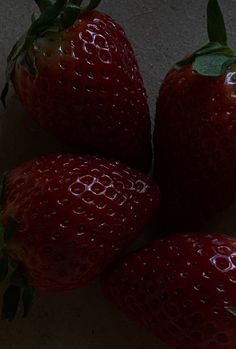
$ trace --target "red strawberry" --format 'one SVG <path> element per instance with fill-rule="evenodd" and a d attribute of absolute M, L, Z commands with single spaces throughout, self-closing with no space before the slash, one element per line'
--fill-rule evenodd
<path fill-rule="evenodd" d="M 123 311 L 149 329 L 167 343 L 177 349 L 235 349 L 236 337 L 236 316 L 236 294 L 235 290 L 236 280 L 236 239 L 223 235 L 215 234 L 211 235 L 195 234 L 176 235 L 154 242 L 149 246 L 131 255 L 118 265 L 113 268 L 105 277 L 103 284 L 105 293 L 109 299 Z"/>
<path fill-rule="evenodd" d="M 94 154 L 116 159 L 138 169 L 148 172 L 151 165 L 151 128 L 146 93 L 133 50 L 122 28 L 107 15 L 96 11 L 89 11 L 91 7 L 82 11 L 73 4 L 73 11 L 70 7 L 72 1 L 56 1 L 55 5 L 46 9 L 38 20 L 34 22 L 28 32 L 27 41 L 13 50 L 14 54 L 8 63 L 8 67 L 16 92 L 29 116 L 34 119 L 44 128 L 77 151 Z M 52 12 L 55 16 L 48 20 L 48 11 Z M 90 1 L 97 4 L 101 1 Z M 21 55 L 16 57 L 19 50 Z M 43 20 L 44 26 L 40 28 Z"/>
<path fill-rule="evenodd" d="M 10 258 L 17 262 L 29 284 L 35 288 L 45 291 L 64 291 L 80 287 L 92 279 L 98 274 L 140 234 L 149 220 L 155 212 L 159 198 L 159 192 L 154 182 L 148 177 L 119 163 L 88 156 L 83 157 L 67 155 L 48 155 L 25 163 L 6 175 L 4 183 L 4 199 L 2 207 L 1 221 L 5 224 L 6 235 L 9 236 L 9 222 L 12 223 L 12 216 L 17 223 L 16 232 L 7 239 L 7 253 Z"/>
<path fill-rule="evenodd" d="M 162 211 L 165 223 L 171 223 L 176 228 L 177 224 L 183 228 L 192 227 L 207 219 L 230 204 L 236 197 L 236 72 L 236 53 L 226 46 L 226 36 L 224 24 L 217 1 L 210 1 L 208 7 L 208 22 L 210 42 L 204 49 L 198 51 L 180 63 L 168 73 L 162 85 L 157 103 L 156 127 L 154 136 L 155 154 L 156 162 L 155 169 L 163 200 Z M 212 21 L 213 16 L 219 19 L 216 23 L 219 33 L 215 33 L 215 27 Z"/>

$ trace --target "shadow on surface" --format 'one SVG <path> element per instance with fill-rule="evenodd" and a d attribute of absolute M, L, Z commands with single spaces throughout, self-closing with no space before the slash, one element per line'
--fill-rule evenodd
<path fill-rule="evenodd" d="M 20 318 L 11 323 L 0 322 L 0 335 L 1 347 L 5 349 L 16 349 L 16 342 L 20 344 L 21 349 L 49 349 L 53 348 L 60 349 L 152 349 L 169 349 L 158 341 L 158 340 L 134 323 L 128 320 L 118 311 L 109 304 L 103 297 L 97 284 L 92 284 L 77 291 L 64 294 L 40 294 L 37 299 L 30 316 L 26 319 L 21 320 Z"/>
<path fill-rule="evenodd" d="M 58 142 L 41 129 L 31 120 L 26 115 L 20 104 L 15 96 L 10 96 L 8 99 L 7 108 L 5 111 L 1 105 L 0 110 L 0 123 L 1 121 L 0 146 L 1 151 L 0 154 L 0 170 L 1 172 L 14 167 L 24 161 L 32 158 L 37 155 L 49 152 L 58 152 L 64 149 Z"/>

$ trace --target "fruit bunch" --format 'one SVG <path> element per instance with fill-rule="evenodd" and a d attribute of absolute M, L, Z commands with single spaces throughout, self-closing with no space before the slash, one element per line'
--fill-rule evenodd
<path fill-rule="evenodd" d="M 5 105 L 10 80 L 28 115 L 60 140 L 71 147 L 71 154 L 47 154 L 26 162 L 4 174 L 1 187 L 0 204 L 0 281 L 8 279 L 9 285 L 4 294 L 2 313 L 3 319 L 14 320 L 19 303 L 23 303 L 25 317 L 31 309 L 35 290 L 61 292 L 81 287 L 100 275 L 105 296 L 130 317 L 135 319 L 175 349 L 236 349 L 236 238 L 223 234 L 199 231 L 202 223 L 230 204 L 236 198 L 236 101 L 236 52 L 228 46 L 224 19 L 217 0 L 208 0 L 208 25 L 209 43 L 177 63 L 165 78 L 158 97 L 154 140 L 155 180 L 145 174 L 150 170 L 152 157 L 150 120 L 146 93 L 133 50 L 122 28 L 108 16 L 96 10 L 101 0 L 91 0 L 86 6 L 82 0 L 36 0 L 42 14 L 33 17 L 31 26 L 15 45 L 8 58 L 7 81 L 1 98 Z M 129 247 L 144 230 L 150 220 L 158 216 L 158 228 L 164 236 L 130 253 Z M 169 235 L 171 227 L 175 233 Z"/>
<path fill-rule="evenodd" d="M 19 303 L 23 302 L 25 317 L 31 308 L 35 289 L 43 291 L 66 291 L 83 286 L 96 277 L 117 257 L 124 253 L 129 246 L 143 231 L 156 212 L 159 201 L 159 190 L 154 180 L 142 173 L 150 170 L 152 157 L 151 142 L 151 125 L 146 93 L 133 50 L 122 28 L 109 16 L 95 10 L 101 0 L 92 0 L 86 5 L 80 0 L 73 1 L 59 0 L 52 2 L 48 0 L 36 0 L 41 15 L 32 17 L 32 22 L 26 33 L 17 41 L 8 58 L 6 76 L 6 84 L 1 97 L 5 106 L 10 80 L 28 115 L 72 149 L 70 154 L 53 154 L 45 155 L 22 164 L 4 175 L 1 188 L 0 271 L 0 280 L 9 279 L 9 286 L 4 294 L 2 314 L 4 319 L 14 320 Z"/>
<path fill-rule="evenodd" d="M 210 43 L 176 64 L 164 79 L 157 102 L 156 128 L 154 134 L 155 158 L 155 175 L 161 190 L 161 205 L 159 214 L 160 226 L 163 231 L 170 231 L 170 227 L 179 232 L 155 241 L 133 253 L 109 269 L 102 277 L 103 290 L 107 298 L 130 317 L 134 319 L 172 347 L 178 349 L 235 349 L 236 342 L 236 239 L 225 234 L 191 231 L 206 219 L 228 205 L 236 196 L 235 178 L 236 150 L 236 104 L 235 100 L 236 86 L 236 53 L 228 47 L 224 20 L 217 1 L 210 0 L 208 4 L 208 30 Z"/>

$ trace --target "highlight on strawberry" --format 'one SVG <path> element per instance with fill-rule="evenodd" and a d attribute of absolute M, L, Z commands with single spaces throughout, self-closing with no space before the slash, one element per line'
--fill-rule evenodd
<path fill-rule="evenodd" d="M 48 0 L 36 0 L 41 12 L 39 16 L 32 16 L 32 25 L 14 46 L 9 56 L 6 74 L 7 82 L 2 94 L 2 100 L 5 106 L 9 83 L 12 80 L 15 91 L 28 115 L 37 122 L 46 130 L 65 144 L 71 147 L 72 151 L 95 154 L 120 161 L 145 172 L 150 170 L 152 159 L 151 136 L 151 125 L 146 93 L 135 55 L 133 49 L 122 28 L 110 16 L 95 10 L 101 0 L 90 0 L 88 5 L 84 5 L 84 0 L 58 0 L 53 3 Z"/>
<path fill-rule="evenodd" d="M 209 43 L 203 47 L 176 64 L 166 76 L 160 90 L 159 96 L 157 101 L 156 126 L 154 134 L 155 160 L 155 171 L 162 195 L 162 205 L 160 213 L 160 220 L 169 228 L 183 230 L 195 228 L 228 206 L 235 200 L 236 192 L 236 52 L 228 46 L 227 36 L 223 16 L 217 0 L 209 0 L 207 12 Z"/>
<path fill-rule="evenodd" d="M 20 300 L 24 305 L 24 317 L 28 314 L 33 301 L 34 289 L 50 292 L 67 291 L 81 287 L 96 277 L 113 259 L 121 254 L 143 231 L 146 225 L 155 213 L 159 200 L 159 192 L 154 180 L 120 163 L 90 156 L 60 155 L 51 154 L 43 156 L 25 163 L 5 175 L 2 187 L 0 220 L 2 225 L 0 231 L 0 280 L 8 279 L 9 286 L 4 294 L 2 317 L 8 320 L 14 320 Z"/>
<path fill-rule="evenodd" d="M 123 312 L 149 330 L 155 335 L 175 349 L 235 349 L 236 337 L 236 294 L 235 290 L 236 280 L 236 238 L 216 233 L 190 233 L 174 235 L 155 241 L 127 257 L 108 270 L 103 277 L 103 290 L 108 299 Z"/>

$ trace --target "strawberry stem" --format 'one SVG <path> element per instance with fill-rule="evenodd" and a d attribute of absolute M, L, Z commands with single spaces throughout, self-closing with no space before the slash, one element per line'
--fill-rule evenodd
<path fill-rule="evenodd" d="M 227 46 L 227 34 L 223 15 L 221 9 L 217 0 L 209 0 L 207 10 L 207 20 L 208 34 L 210 42 L 217 42 L 223 45 Z"/>
<path fill-rule="evenodd" d="M 48 7 L 52 5 L 51 1 L 49 0 L 35 0 L 35 1 L 41 12 L 45 11 Z"/>

